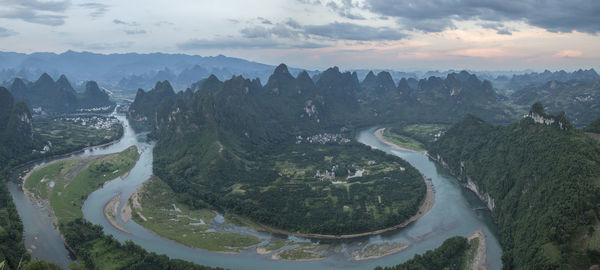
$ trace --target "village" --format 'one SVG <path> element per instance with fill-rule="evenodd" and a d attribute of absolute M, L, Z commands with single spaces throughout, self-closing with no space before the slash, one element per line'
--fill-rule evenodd
<path fill-rule="evenodd" d="M 351 140 L 347 138 L 344 138 L 342 134 L 322 133 L 323 134 L 318 134 L 311 136 L 304 137 L 300 136 L 300 135 L 296 137 L 296 144 L 301 144 L 299 143 L 305 142 L 313 144 L 325 144 L 331 142 L 336 142 L 340 144 L 342 144 L 349 143 Z"/>
<path fill-rule="evenodd" d="M 87 127 L 96 129 L 97 130 L 107 130 L 113 127 L 113 125 L 118 124 L 119 120 L 113 117 L 89 116 L 81 115 L 83 116 L 78 116 L 62 117 L 54 120 L 56 121 L 59 120 L 77 123 Z"/>

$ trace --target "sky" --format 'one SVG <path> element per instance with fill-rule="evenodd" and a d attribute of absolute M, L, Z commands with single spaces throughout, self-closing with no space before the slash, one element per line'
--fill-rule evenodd
<path fill-rule="evenodd" d="M 192 54 L 206 56 L 221 54 L 274 65 L 281 63 L 308 69 L 324 69 L 335 65 L 345 69 L 391 69 L 400 71 L 461 69 L 480 70 L 569 70 L 593 68 L 600 71 L 600 0 L 420 0 L 262 0 L 258 1 L 238 0 L 176 0 L 162 1 L 146 0 L 84 1 L 0 0 L 0 50 L 26 53 L 39 52 L 89 51 L 99 53 L 155 52 Z"/>

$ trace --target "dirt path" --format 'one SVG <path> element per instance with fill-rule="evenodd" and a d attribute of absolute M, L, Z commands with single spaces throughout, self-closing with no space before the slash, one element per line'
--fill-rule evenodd
<path fill-rule="evenodd" d="M 475 256 L 473 260 L 468 267 L 468 269 L 475 270 L 487 270 L 487 262 L 486 253 L 487 251 L 486 238 L 481 228 L 480 228 L 472 235 L 468 237 L 469 241 L 475 238 L 479 238 L 479 244 Z"/>

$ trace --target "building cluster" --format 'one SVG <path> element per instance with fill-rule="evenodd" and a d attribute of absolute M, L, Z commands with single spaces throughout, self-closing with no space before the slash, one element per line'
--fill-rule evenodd
<path fill-rule="evenodd" d="M 92 108 L 79 109 L 76 111 L 81 112 L 96 112 L 94 113 L 109 111 L 113 108 L 113 105 L 109 105 L 109 106 L 100 107 Z"/>
<path fill-rule="evenodd" d="M 318 169 L 315 175 L 316 178 L 320 178 L 321 181 L 326 180 L 324 179 L 331 180 L 335 180 L 335 170 L 337 170 L 339 166 L 338 165 L 334 165 L 333 167 L 332 165 L 331 171 L 326 169 L 324 173 L 319 172 L 321 171 L 319 170 Z"/>
<path fill-rule="evenodd" d="M 77 123 L 78 124 L 99 130 L 104 130 L 112 128 L 115 125 L 119 123 L 119 120 L 113 117 L 109 117 L 87 116 L 72 116 L 70 117 L 64 117 L 60 118 L 60 120 Z"/>
<path fill-rule="evenodd" d="M 305 137 L 301 136 L 297 136 L 296 139 L 296 144 L 299 144 L 304 142 L 308 143 L 317 144 L 324 144 L 332 142 L 342 144 L 349 143 L 351 140 L 347 138 L 344 138 L 342 134 L 322 133 L 323 134 L 318 134 L 310 136 Z"/>

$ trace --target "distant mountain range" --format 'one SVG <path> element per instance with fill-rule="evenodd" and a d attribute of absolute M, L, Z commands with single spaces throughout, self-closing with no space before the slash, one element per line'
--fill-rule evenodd
<path fill-rule="evenodd" d="M 35 82 L 27 82 L 20 78 L 15 78 L 10 85 L 9 89 L 16 101 L 23 101 L 32 110 L 37 113 L 44 114 L 67 113 L 81 110 L 112 106 L 114 102 L 110 100 L 108 93 L 98 87 L 97 83 L 93 81 L 89 81 L 85 83 L 85 90 L 80 93 L 76 92 L 65 75 L 61 75 L 56 82 L 47 73 L 43 73 Z"/>
<path fill-rule="evenodd" d="M 37 53 L 27 54 L 7 52 L 0 52 L 0 81 L 4 81 L 19 77 L 29 80 L 37 79 L 42 73 L 47 73 L 56 77 L 60 74 L 64 74 L 73 80 L 78 85 L 86 81 L 93 80 L 116 90 L 127 90 L 133 93 L 139 88 L 150 89 L 156 81 L 168 80 L 178 89 L 184 89 L 194 82 L 213 74 L 222 80 L 228 79 L 235 75 L 241 75 L 248 78 L 259 78 L 265 82 L 275 66 L 220 55 L 206 57 L 194 55 L 153 53 L 147 54 L 128 53 L 124 54 L 99 54 L 87 52 L 80 52 L 68 51 L 60 54 L 50 53 Z M 291 68 L 290 71 L 295 74 L 299 73 L 301 69 Z"/>
<path fill-rule="evenodd" d="M 528 73 L 519 75 L 517 74 L 513 75 L 508 83 L 507 88 L 517 91 L 527 86 L 544 84 L 550 81 L 565 82 L 571 81 L 573 80 L 581 82 L 592 82 L 600 80 L 600 77 L 594 69 L 585 70 L 580 69 L 573 72 L 567 72 L 563 70 L 558 71 L 554 72 L 547 70 L 541 73 Z"/>
<path fill-rule="evenodd" d="M 284 64 L 277 67 L 264 87 L 257 79 L 251 80 L 238 76 L 224 82 L 220 81 L 216 76 L 194 83 L 190 89 L 176 94 L 168 80 L 157 83 L 154 89 L 148 92 L 139 89 L 135 102 L 131 105 L 130 116 L 134 121 L 132 125 L 149 130 L 156 127 L 155 115 L 161 115 L 160 109 L 171 107 L 175 99 L 191 100 L 193 96 L 200 96 L 209 92 L 218 110 L 229 110 L 223 113 L 242 119 L 234 128 L 248 125 L 248 123 L 258 122 L 248 128 L 255 129 L 265 125 L 264 120 L 275 115 L 280 118 L 286 117 L 280 121 L 266 121 L 266 123 L 295 123 L 295 126 L 270 127 L 258 133 L 279 131 L 290 133 L 327 128 L 335 130 L 347 126 L 358 126 L 373 123 L 419 122 L 452 123 L 459 121 L 467 113 L 479 115 L 485 119 L 499 123 L 506 123 L 516 118 L 516 113 L 499 100 L 489 81 L 481 81 L 476 76 L 465 71 L 449 74 L 446 78 L 434 77 L 419 80 L 413 79 L 401 79 L 397 85 L 389 73 L 384 71 L 377 74 L 370 72 L 361 83 L 356 73 L 342 72 L 335 66 L 311 78 L 307 72 L 302 72 L 295 77 L 291 74 Z M 230 105 L 234 99 L 239 99 L 237 106 Z M 264 110 L 268 110 L 263 116 L 256 116 Z M 239 91 L 246 97 L 240 100 Z M 255 114 L 256 119 L 245 119 Z M 242 113 L 248 105 L 253 107 Z M 221 99 L 227 103 L 222 104 L 218 103 Z M 235 123 L 228 120 L 229 124 Z"/>
<path fill-rule="evenodd" d="M 68 51 L 60 54 L 43 52 L 28 54 L 9 52 L 0 52 L 0 82 L 10 80 L 17 77 L 32 81 L 36 79 L 44 72 L 56 77 L 63 73 L 73 81 L 75 88 L 83 87 L 86 81 L 94 80 L 112 90 L 122 91 L 132 94 L 136 92 L 138 88 L 149 89 L 158 81 L 168 80 L 176 91 L 185 89 L 195 82 L 212 74 L 221 80 L 226 80 L 239 75 L 249 78 L 259 78 L 262 83 L 266 82 L 275 66 L 250 61 L 238 58 L 228 57 L 222 55 L 205 57 L 196 55 L 155 53 L 145 54 L 132 53 L 120 54 L 101 54 L 86 52 Z M 564 71 L 536 73 L 526 73 L 522 71 L 468 71 L 480 78 L 492 81 L 495 88 L 504 89 L 508 87 L 515 90 L 533 83 L 544 83 L 550 80 L 564 81 L 584 77 L 598 76 L 595 71 L 591 69 L 569 73 Z M 395 82 L 403 78 L 422 79 L 432 77 L 444 77 L 449 74 L 461 72 L 457 70 L 437 71 L 410 71 L 376 70 L 378 73 L 384 71 L 389 73 Z M 371 70 L 361 69 L 349 70 L 356 73 L 359 80 L 363 80 Z M 296 77 L 303 69 L 290 67 L 289 72 Z M 306 70 L 312 78 L 320 72 L 315 70 Z"/>
<path fill-rule="evenodd" d="M 592 80 L 590 76 L 578 80 L 572 79 L 565 81 L 553 80 L 540 84 L 534 84 L 527 86 L 512 94 L 510 97 L 513 103 L 518 105 L 529 106 L 534 103 L 539 101 L 545 104 L 547 110 L 553 113 L 557 113 L 564 110 L 571 120 L 575 125 L 580 127 L 588 124 L 600 116 L 600 79 Z"/>

